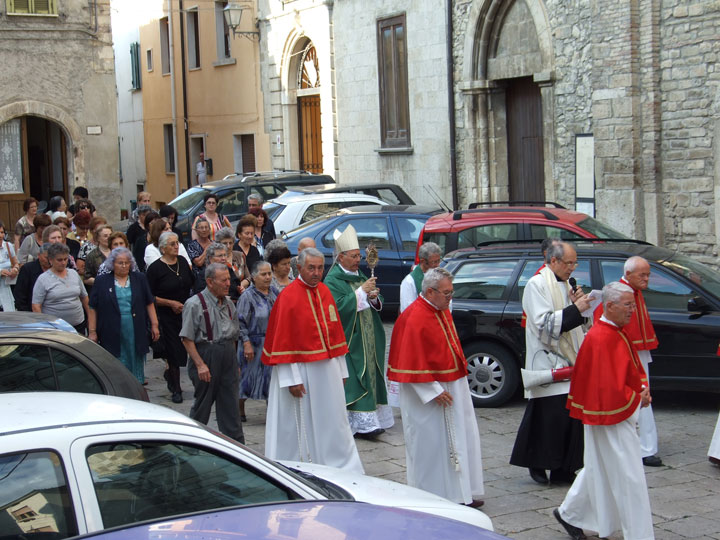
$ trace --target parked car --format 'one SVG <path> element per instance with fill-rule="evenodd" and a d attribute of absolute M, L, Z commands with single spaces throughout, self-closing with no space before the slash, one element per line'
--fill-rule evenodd
<path fill-rule="evenodd" d="M 291 187 L 335 183 L 330 175 L 317 175 L 301 171 L 271 171 L 229 175 L 220 181 L 206 183 L 201 186 L 193 187 L 184 192 L 169 203 L 178 211 L 176 226 L 183 234 L 183 241 L 189 241 L 192 224 L 196 216 L 204 211 L 204 197 L 209 193 L 215 193 L 218 198 L 217 212 L 226 216 L 234 226 L 247 211 L 247 197 L 253 193 L 259 194 L 265 201 L 275 198 Z"/>
<path fill-rule="evenodd" d="M 443 213 L 434 216 L 426 222 L 418 247 L 424 242 L 436 242 L 447 253 L 459 249 L 472 248 L 500 241 L 510 242 L 539 241 L 549 237 L 558 237 L 569 241 L 585 238 L 618 239 L 629 239 L 628 237 L 586 214 L 566 209 L 557 203 L 539 202 L 527 202 L 515 203 L 505 201 L 492 203 L 473 203 L 469 209 Z"/>
<path fill-rule="evenodd" d="M 643 293 L 659 342 L 659 348 L 652 351 L 651 388 L 658 389 L 720 391 L 720 358 L 716 355 L 720 338 L 720 274 L 705 265 L 671 250 L 642 243 L 593 241 L 576 241 L 578 266 L 572 275 L 586 292 L 603 286 L 622 277 L 624 260 L 636 254 L 647 259 L 652 267 L 649 288 Z M 521 300 L 525 285 L 542 264 L 539 244 L 489 246 L 475 250 L 462 250 L 449 254 L 445 260 L 445 268 L 454 274 L 453 318 L 469 365 L 469 383 L 475 406 L 497 407 L 512 397 L 521 385 L 520 370 L 525 360 L 525 334 L 521 324 L 522 309 Z"/>
<path fill-rule="evenodd" d="M 284 503 L 264 504 L 216 511 L 196 513 L 109 530 L 81 537 L 102 540 L 149 540 L 161 537 L 165 540 L 206 540 L 210 538 L 232 538 L 241 537 L 248 540 L 276 540 L 280 538 L 298 540 L 315 540 L 329 538 L 348 540 L 374 540 L 378 538 L 435 540 L 462 539 L 492 540 L 508 538 L 489 531 L 467 524 L 422 513 L 351 501 L 289 501 Z"/>
<path fill-rule="evenodd" d="M 99 345 L 80 335 L 71 327 L 72 331 L 38 328 L 12 328 L 1 325 L 1 321 L 8 317 L 4 316 L 0 318 L 0 392 L 55 391 L 79 392 L 117 396 L 140 400 L 149 401 L 146 390 L 122 363 Z M 19 317 L 20 313 L 7 315 Z"/>
<path fill-rule="evenodd" d="M 375 197 L 366 195 L 349 193 L 311 194 L 291 194 L 295 192 L 284 192 L 286 193 L 266 203 L 263 208 L 274 223 L 276 234 L 281 235 L 294 229 L 303 224 L 341 209 L 365 205 L 387 205 L 387 203 Z"/>
<path fill-rule="evenodd" d="M 286 194 L 296 194 L 294 195 L 309 194 L 346 193 L 355 193 L 368 195 L 376 197 L 391 205 L 412 205 L 416 204 L 403 188 L 395 184 L 383 183 L 368 183 L 366 184 L 327 184 L 290 188 Z"/>
<path fill-rule="evenodd" d="M 8 312 L 3 312 L 0 312 L 0 333 L 5 332 L 13 332 L 19 330 L 60 330 L 73 333 L 77 333 L 74 327 L 62 319 L 48 314 L 22 311 Z"/>
<path fill-rule="evenodd" d="M 429 493 L 394 482 L 346 473 L 333 468 L 322 468 L 322 476 L 293 472 L 294 463 L 278 464 L 178 412 L 157 405 L 113 397 L 66 393 L 0 394 L 2 446 L 0 450 L 0 525 L 2 538 L 18 534 L 29 528 L 53 532 L 56 539 L 144 521 L 194 512 L 239 506 L 296 501 L 354 500 L 424 512 L 491 529 L 491 520 L 480 511 L 454 503 Z"/>
<path fill-rule="evenodd" d="M 442 211 L 442 209 L 424 206 L 386 206 L 374 205 L 349 208 L 338 211 L 300 226 L 283 237 L 292 253 L 296 255 L 298 242 L 306 236 L 314 239 L 318 248 L 325 256 L 325 270 L 329 270 L 334 258 L 334 245 L 333 232 L 337 229 L 343 231 L 350 223 L 356 229 L 361 250 L 365 249 L 370 242 L 374 243 L 379 255 L 379 262 L 374 272 L 386 307 L 395 307 L 399 305 L 399 289 L 401 281 L 412 269 L 418 239 L 421 229 L 430 216 Z M 360 266 L 363 272 L 369 275 L 370 271 L 363 259 Z"/>

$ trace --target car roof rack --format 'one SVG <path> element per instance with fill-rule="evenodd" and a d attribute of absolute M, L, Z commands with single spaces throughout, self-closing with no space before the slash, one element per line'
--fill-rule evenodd
<path fill-rule="evenodd" d="M 510 212 L 525 213 L 536 213 L 541 215 L 547 219 L 554 221 L 560 219 L 550 211 L 539 208 L 473 208 L 473 209 L 453 211 L 452 220 L 461 220 L 463 215 L 468 214 L 497 213 L 506 213 Z"/>
<path fill-rule="evenodd" d="M 606 243 L 627 243 L 643 245 L 648 245 L 653 246 L 655 245 L 647 241 L 635 239 L 625 238 L 580 238 L 578 239 L 567 240 L 568 242 L 573 243 L 597 243 L 601 242 Z"/>
<path fill-rule="evenodd" d="M 579 238 L 577 239 L 561 239 L 562 241 L 574 244 L 601 243 L 627 243 L 643 245 L 654 245 L 646 241 L 633 239 L 603 238 Z M 539 244 L 546 239 L 544 238 L 533 238 L 529 239 L 503 240 L 491 240 L 478 243 L 475 247 L 482 247 L 501 244 Z"/>
<path fill-rule="evenodd" d="M 488 201 L 484 202 L 478 202 L 470 203 L 468 209 L 475 209 L 481 206 L 491 206 L 495 205 L 510 206 L 548 206 L 559 209 L 567 209 L 564 206 L 552 201 Z"/>

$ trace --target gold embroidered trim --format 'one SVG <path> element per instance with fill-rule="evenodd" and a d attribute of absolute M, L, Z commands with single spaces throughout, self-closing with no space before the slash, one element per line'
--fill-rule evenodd
<path fill-rule="evenodd" d="M 323 347 L 322 351 L 328 351 L 326 335 L 324 336 L 321 328 L 310 290 L 306 290 L 307 295 L 318 333 Z M 318 295 L 320 294 L 316 291 L 315 291 Z M 322 308 L 322 303 L 320 303 L 320 304 Z M 324 318 L 324 312 L 323 315 Z"/>
<path fill-rule="evenodd" d="M 573 401 L 573 397 L 569 395 L 567 400 L 571 401 L 571 406 L 578 409 L 582 410 L 584 414 L 594 416 L 608 416 L 617 414 L 622 412 L 628 409 L 633 403 L 637 394 L 634 390 L 629 402 L 624 406 L 614 410 L 610 411 L 593 411 L 587 410 L 581 405 Z"/>

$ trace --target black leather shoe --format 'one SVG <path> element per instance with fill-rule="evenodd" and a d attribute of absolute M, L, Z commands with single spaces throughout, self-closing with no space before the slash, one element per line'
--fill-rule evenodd
<path fill-rule="evenodd" d="M 483 506 L 484 504 L 484 500 L 476 499 L 472 499 L 474 500 L 470 503 L 464 504 L 464 506 L 477 509 Z"/>
<path fill-rule="evenodd" d="M 557 508 L 553 510 L 553 514 L 556 519 L 563 527 L 571 538 L 575 540 L 582 540 L 587 539 L 583 531 L 583 530 L 570 524 L 563 520 L 559 513 L 559 511 Z"/>
<path fill-rule="evenodd" d="M 720 459 L 710 456 L 709 455 L 708 459 L 711 463 L 715 465 L 720 466 Z"/>
<path fill-rule="evenodd" d="M 550 477 L 550 483 L 558 485 L 559 484 L 572 484 L 575 479 L 575 474 L 561 469 L 551 470 Z"/>
<path fill-rule="evenodd" d="M 538 483 L 543 485 L 548 484 L 548 480 L 546 472 L 544 469 L 529 468 L 530 475 L 533 480 Z"/>
<path fill-rule="evenodd" d="M 652 456 L 642 457 L 643 465 L 653 467 L 658 467 L 663 466 L 663 464 L 662 459 L 655 455 Z"/>
<path fill-rule="evenodd" d="M 385 430 L 381 428 L 368 432 L 364 433 L 355 433 L 354 437 L 367 440 L 376 440 L 379 435 L 385 432 Z"/>
<path fill-rule="evenodd" d="M 173 403 L 174 403 L 178 404 L 183 402 L 182 392 L 174 392 L 171 399 Z"/>

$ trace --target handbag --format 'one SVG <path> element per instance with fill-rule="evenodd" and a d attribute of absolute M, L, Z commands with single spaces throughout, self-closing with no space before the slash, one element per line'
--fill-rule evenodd
<path fill-rule="evenodd" d="M 7 276 L 4 277 L 6 285 L 15 285 L 18 277 L 19 273 L 13 277 Z M 13 260 L 14 258 L 16 263 L 17 261 L 11 253 L 9 243 L 5 240 L 5 245 L 8 255 L 8 257 L 11 262 L 11 267 L 13 264 Z"/>

